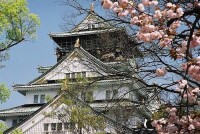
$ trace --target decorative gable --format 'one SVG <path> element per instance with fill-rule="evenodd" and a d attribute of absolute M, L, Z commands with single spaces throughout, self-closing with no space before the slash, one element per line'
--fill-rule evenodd
<path fill-rule="evenodd" d="M 103 29 L 108 29 L 115 28 L 112 25 L 105 21 L 107 20 L 104 19 L 100 16 L 94 12 L 90 11 L 89 13 L 83 21 L 78 24 L 75 28 L 70 31 L 72 32 L 76 32 L 89 30 L 100 29 L 98 30 Z"/>
<path fill-rule="evenodd" d="M 83 76 L 82 74 L 84 73 L 86 73 L 85 77 L 96 77 L 104 75 L 106 75 L 106 73 L 101 69 L 95 65 L 90 61 L 81 55 L 76 51 L 75 51 L 59 65 L 49 73 L 45 76 L 45 80 L 56 80 L 70 78 L 74 78 L 78 77 L 78 73 L 79 75 L 80 73 L 82 77 Z"/>
<path fill-rule="evenodd" d="M 71 120 L 71 115 L 73 111 L 71 110 L 78 108 L 78 106 L 70 105 L 66 104 L 62 101 L 63 97 L 69 96 L 66 94 L 68 93 L 61 93 L 60 95 L 55 98 L 50 102 L 42 107 L 32 115 L 20 123 L 4 132 L 6 134 L 11 134 L 16 130 L 20 130 L 25 134 L 36 134 L 53 133 L 58 134 L 56 133 L 69 134 L 79 133 L 80 131 L 78 124 L 75 123 L 76 121 Z M 78 99 L 76 99 L 76 102 L 82 107 L 83 107 L 87 108 L 87 116 L 95 118 L 102 119 L 102 123 L 109 122 L 105 130 L 100 130 L 101 131 L 105 131 L 109 132 L 114 131 L 114 133 L 116 133 L 113 128 L 116 123 L 114 120 L 110 119 L 106 116 L 103 114 L 100 115 L 96 110 L 92 110 L 90 106 Z M 94 130 L 95 124 L 90 124 L 90 120 L 88 119 L 84 119 L 89 121 L 85 124 L 85 128 L 87 128 L 87 130 L 83 128 L 81 129 L 82 133 L 86 134 L 97 133 L 99 130 L 95 129 Z M 122 124 L 118 123 L 120 126 L 124 126 Z M 98 116 L 94 115 L 98 113 Z M 94 125 L 93 127 L 89 125 Z M 126 130 L 130 131 L 128 128 Z"/>
<path fill-rule="evenodd" d="M 36 84 L 40 84 L 47 83 L 47 81 L 51 81 L 60 80 L 68 78 L 77 78 L 78 76 L 87 77 L 94 77 L 107 76 L 109 73 L 109 75 L 116 71 L 116 70 L 102 62 L 90 54 L 81 47 L 77 47 L 67 56 L 66 56 L 59 62 L 50 69 L 37 78 L 31 82 L 30 81 L 29 85 Z"/>

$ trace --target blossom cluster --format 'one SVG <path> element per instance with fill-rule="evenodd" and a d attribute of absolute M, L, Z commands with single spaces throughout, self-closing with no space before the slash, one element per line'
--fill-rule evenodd
<path fill-rule="evenodd" d="M 152 126 L 155 127 L 158 132 L 158 133 L 167 134 L 190 134 L 195 133 L 196 130 L 200 129 L 200 119 L 197 115 L 193 114 L 188 115 L 184 116 L 181 116 L 181 117 L 177 115 L 177 109 L 175 107 L 171 108 L 167 107 L 169 108 L 166 108 L 166 111 L 168 115 L 168 118 L 162 118 L 158 120 L 154 120 L 152 123 Z"/>
<path fill-rule="evenodd" d="M 154 41 L 158 41 L 161 48 L 172 48 L 173 40 L 173 39 L 177 33 L 178 29 L 180 29 L 181 23 L 181 19 L 184 14 L 184 10 L 180 5 L 169 2 L 164 5 L 164 9 L 158 6 L 159 2 L 156 0 L 141 0 L 141 2 L 136 4 L 133 0 L 118 0 L 117 2 L 113 2 L 110 0 L 103 0 L 102 2 L 102 6 L 106 9 L 110 9 L 114 11 L 119 17 L 130 17 L 130 24 L 137 26 L 138 26 L 139 29 L 137 35 L 137 39 L 140 41 L 147 42 L 145 43 L 150 43 Z M 175 50 L 175 59 L 180 58 L 185 58 L 186 54 L 187 47 L 189 44 L 189 48 L 194 48 L 198 46 L 200 46 L 200 36 L 194 33 L 192 39 L 188 44 L 188 38 L 185 40 L 179 40 L 179 45 L 176 46 L 174 50 Z M 172 19 L 177 19 L 168 26 L 166 26 L 167 22 Z M 200 6 L 200 2 L 196 4 L 196 6 Z M 188 5 L 188 8 L 191 8 L 191 5 Z M 149 8 L 151 8 L 151 12 L 148 11 Z"/>
<path fill-rule="evenodd" d="M 160 68 L 156 69 L 156 76 L 159 77 L 163 76 L 167 73 L 166 72 L 165 68 Z"/>
<path fill-rule="evenodd" d="M 195 80 L 200 81 L 200 56 L 199 56 L 197 57 L 196 57 L 192 63 L 186 63 L 182 64 L 182 69 L 189 72 L 187 73 Z"/>
<path fill-rule="evenodd" d="M 177 87 L 175 91 L 176 91 L 180 93 L 180 96 L 183 96 L 183 100 L 187 103 L 192 104 L 198 103 L 197 99 L 198 95 L 198 94 L 200 91 L 198 87 L 194 88 L 193 88 L 189 86 L 187 81 L 185 80 L 180 80 L 178 83 L 179 86 Z"/>
<path fill-rule="evenodd" d="M 184 13 L 182 8 L 176 6 L 175 4 L 169 3 L 166 4 L 166 9 L 162 10 L 158 8 L 155 8 L 154 13 L 153 15 L 146 12 L 145 12 L 147 7 L 154 7 L 158 5 L 158 1 L 156 0 L 144 0 L 136 6 L 135 6 L 133 2 L 128 0 L 118 0 L 118 2 L 113 2 L 110 0 L 103 0 L 103 2 L 102 6 L 107 9 L 111 9 L 120 17 L 124 17 L 128 15 L 130 15 L 131 16 L 130 23 L 139 26 L 140 30 L 138 32 L 138 39 L 145 42 L 150 42 L 163 38 L 169 38 L 167 35 L 166 31 L 174 31 L 180 26 L 179 21 L 175 22 L 167 29 L 155 25 L 155 22 L 159 22 L 164 23 L 164 21 L 175 18 L 177 18 L 181 17 Z"/>
<path fill-rule="evenodd" d="M 170 2 L 165 3 L 163 2 L 162 6 L 158 5 L 163 1 L 158 2 L 157 0 L 142 0 L 138 3 L 133 0 L 117 0 L 117 2 L 113 2 L 110 0 L 102 0 L 102 6 L 106 9 L 112 10 L 114 12 L 121 18 L 125 20 L 129 20 L 131 25 L 137 26 L 138 30 L 136 36 L 139 41 L 147 43 L 158 42 L 159 47 L 162 49 L 169 50 L 169 54 L 174 60 L 181 59 L 178 61 L 188 61 L 179 65 L 183 68 L 180 72 L 185 71 L 185 76 L 189 79 L 188 75 L 194 80 L 198 82 L 200 81 L 200 56 L 196 57 L 198 55 L 191 55 L 194 53 L 190 52 L 200 46 L 200 31 L 196 30 L 191 20 L 196 19 L 190 16 L 188 17 L 186 12 L 187 8 L 191 10 L 196 7 L 200 9 L 200 2 L 196 0 L 188 4 L 184 5 L 186 7 L 182 9 L 181 4 L 174 4 Z M 194 114 L 190 114 L 188 110 L 184 110 L 185 107 L 179 110 L 183 110 L 188 114 L 182 115 L 178 114 L 176 108 L 167 108 L 166 111 L 168 114 L 168 118 L 163 118 L 159 120 L 155 120 L 152 124 L 156 129 L 160 133 L 164 134 L 179 133 L 194 133 L 196 129 L 200 129 L 200 118 Z M 190 105 L 194 105 L 199 104 L 197 99 L 200 91 L 198 87 L 189 86 L 189 84 L 187 80 L 182 79 L 177 82 L 177 88 L 174 90 L 179 94 L 181 99 L 185 101 L 182 102 Z M 162 77 L 166 75 L 167 71 L 166 67 L 158 68 L 154 71 L 157 77 Z M 192 32 L 192 27 L 195 29 Z M 189 28 L 186 30 L 184 29 Z"/>

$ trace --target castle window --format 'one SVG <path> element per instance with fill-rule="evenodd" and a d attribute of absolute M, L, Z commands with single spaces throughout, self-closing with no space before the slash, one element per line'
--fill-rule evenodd
<path fill-rule="evenodd" d="M 38 95 L 34 95 L 34 103 L 38 103 L 38 98 L 39 96 Z"/>
<path fill-rule="evenodd" d="M 94 26 L 94 28 L 98 28 L 99 25 L 97 24 L 93 24 Z"/>
<path fill-rule="evenodd" d="M 15 126 L 16 124 L 21 122 L 22 121 L 24 120 L 22 119 L 13 119 L 12 122 L 12 126 Z"/>
<path fill-rule="evenodd" d="M 54 131 L 56 130 L 56 123 L 51 123 L 51 130 Z"/>
<path fill-rule="evenodd" d="M 82 72 L 82 77 L 85 78 L 86 76 L 86 72 Z"/>
<path fill-rule="evenodd" d="M 70 123 L 70 129 L 73 130 L 75 129 L 75 123 L 71 122 Z"/>
<path fill-rule="evenodd" d="M 88 29 L 91 30 L 93 29 L 93 24 L 88 24 Z"/>
<path fill-rule="evenodd" d="M 71 79 L 75 79 L 75 73 L 71 73 Z"/>
<path fill-rule="evenodd" d="M 66 79 L 70 79 L 70 73 L 66 73 Z"/>
<path fill-rule="evenodd" d="M 49 131 L 48 128 L 49 128 L 49 124 L 47 123 L 45 123 L 44 126 L 44 131 Z"/>
<path fill-rule="evenodd" d="M 43 129 L 46 134 L 49 133 L 53 132 L 53 133 L 61 131 L 63 131 L 63 125 L 65 124 L 61 123 L 44 123 L 43 125 Z"/>
<path fill-rule="evenodd" d="M 107 100 L 111 99 L 111 91 L 110 90 L 106 90 L 106 98 Z"/>
<path fill-rule="evenodd" d="M 71 42 L 67 42 L 66 45 L 65 49 L 67 50 L 71 50 L 72 48 L 72 44 L 73 46 L 72 40 Z"/>
<path fill-rule="evenodd" d="M 92 43 L 92 39 L 86 39 L 85 38 L 84 43 L 85 50 L 90 50 L 92 45 L 94 45 Z"/>
<path fill-rule="evenodd" d="M 116 98 L 114 99 L 118 98 L 118 90 L 113 90 L 113 98 Z"/>
<path fill-rule="evenodd" d="M 65 124 L 64 122 L 64 130 L 66 130 L 70 129 L 70 123 L 66 122 Z"/>
<path fill-rule="evenodd" d="M 12 126 L 15 126 L 18 122 L 17 118 L 16 120 L 15 118 L 12 122 Z"/>
<path fill-rule="evenodd" d="M 48 80 L 47 83 L 52 84 L 52 83 L 56 83 L 56 80 Z"/>
<path fill-rule="evenodd" d="M 57 131 L 62 131 L 62 123 L 58 123 L 57 126 Z"/>
<path fill-rule="evenodd" d="M 75 72 L 71 73 L 66 73 L 66 79 L 70 79 L 81 78 L 85 78 L 86 76 L 86 72 Z"/>
<path fill-rule="evenodd" d="M 45 103 L 45 95 L 41 95 L 40 98 L 40 103 Z"/>

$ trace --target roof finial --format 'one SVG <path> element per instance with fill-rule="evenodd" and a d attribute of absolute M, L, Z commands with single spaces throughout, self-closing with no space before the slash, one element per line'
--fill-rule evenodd
<path fill-rule="evenodd" d="M 92 2 L 90 6 L 90 12 L 94 12 L 94 3 Z"/>
<path fill-rule="evenodd" d="M 81 47 L 80 46 L 80 41 L 78 37 L 77 39 L 74 47 L 77 48 Z"/>

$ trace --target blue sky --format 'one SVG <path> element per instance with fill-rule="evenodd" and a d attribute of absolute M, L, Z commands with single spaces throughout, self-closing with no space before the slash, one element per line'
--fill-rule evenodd
<path fill-rule="evenodd" d="M 38 36 L 36 40 L 32 42 L 26 42 L 14 47 L 9 51 L 10 55 L 10 59 L 7 61 L 2 63 L 7 67 L 0 69 L 0 83 L 2 82 L 6 83 L 7 87 L 12 91 L 10 98 L 6 103 L 0 104 L 0 110 L 2 109 L 9 108 L 11 107 L 20 105 L 25 103 L 25 98 L 20 94 L 11 90 L 13 90 L 12 86 L 14 83 L 17 84 L 25 84 L 32 80 L 39 75 L 36 68 L 38 67 L 38 65 L 44 66 L 48 65 L 52 65 L 56 63 L 56 57 L 54 54 L 55 45 L 48 35 L 49 32 L 58 32 L 63 30 L 58 26 L 63 22 L 63 21 L 62 17 L 65 12 L 67 12 L 67 7 L 63 6 L 62 7 L 58 1 L 59 0 L 28 0 L 28 6 L 31 12 L 37 14 L 41 20 L 41 24 L 39 28 L 38 27 L 38 32 L 37 34 Z"/>
<path fill-rule="evenodd" d="M 10 59 L 2 63 L 6 66 L 2 69 L 0 69 L 0 83 L 5 83 L 10 90 L 11 90 L 11 94 L 10 98 L 6 103 L 0 104 L 0 110 L 12 107 L 21 105 L 25 103 L 25 97 L 17 92 L 13 90 L 12 85 L 17 84 L 25 84 L 32 80 L 40 75 L 37 71 L 37 66 L 45 66 L 54 65 L 56 62 L 55 47 L 57 46 L 53 42 L 48 35 L 48 33 L 53 32 L 61 32 L 63 31 L 60 25 L 63 25 L 64 20 L 63 19 L 63 15 L 67 13 L 73 12 L 73 10 L 68 7 L 61 5 L 58 0 L 28 0 L 28 7 L 31 13 L 37 14 L 40 18 L 41 24 L 37 32 L 37 38 L 35 41 L 22 43 L 14 47 L 9 50 Z M 103 14 L 102 9 L 100 6 L 94 10 Z M 91 3 L 80 3 L 89 8 Z M 81 16 L 77 20 L 76 18 L 77 23 L 80 22 Z"/>

